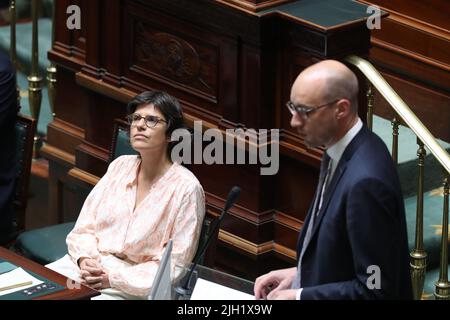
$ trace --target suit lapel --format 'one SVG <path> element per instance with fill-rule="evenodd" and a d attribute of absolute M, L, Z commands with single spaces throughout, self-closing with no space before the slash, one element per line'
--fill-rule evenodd
<path fill-rule="evenodd" d="M 301 244 L 306 245 L 308 244 L 303 244 L 307 230 L 309 224 L 311 219 L 311 214 L 313 203 L 310 207 L 306 216 L 306 218 L 303 225 L 301 229 L 297 243 L 297 263 L 299 258 L 301 250 Z M 314 198 L 315 200 L 315 196 L 314 194 Z"/>
<path fill-rule="evenodd" d="M 348 163 L 341 158 L 330 183 L 324 194 L 322 206 L 318 213 L 314 226 L 311 237 L 312 238 L 317 230 L 327 209 L 329 203 L 335 190 L 338 183 L 346 169 Z"/>
<path fill-rule="evenodd" d="M 331 181 L 324 195 L 322 206 L 318 213 L 314 227 L 311 234 L 310 241 L 304 245 L 308 246 L 311 241 L 315 235 L 320 226 L 321 222 L 327 211 L 328 206 L 337 186 L 345 171 L 348 163 L 357 149 L 362 145 L 370 133 L 364 124 L 361 129 L 358 133 L 346 148 L 337 166 Z M 311 212 L 311 207 L 308 214 L 310 216 Z M 308 224 L 311 218 L 307 219 Z M 304 231 L 302 235 L 304 239 Z M 306 221 L 305 224 L 307 226 Z"/>

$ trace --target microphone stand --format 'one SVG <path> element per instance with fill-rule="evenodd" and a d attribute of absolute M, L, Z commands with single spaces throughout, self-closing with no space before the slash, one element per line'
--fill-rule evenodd
<path fill-rule="evenodd" d="M 184 286 L 176 286 L 175 291 L 178 296 L 182 296 L 184 297 L 192 294 L 193 289 L 189 288 L 189 283 L 191 279 L 193 272 L 198 264 L 210 242 L 211 238 L 216 232 L 219 227 L 220 223 L 223 219 L 228 210 L 238 198 L 240 194 L 240 187 L 234 186 L 228 195 L 227 200 L 225 206 L 220 215 L 214 222 L 209 233 L 207 239 L 203 244 L 191 268 L 183 285 Z"/>

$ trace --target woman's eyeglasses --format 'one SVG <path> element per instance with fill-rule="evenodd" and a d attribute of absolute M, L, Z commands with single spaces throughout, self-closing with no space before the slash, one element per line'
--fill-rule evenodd
<path fill-rule="evenodd" d="M 126 116 L 128 123 L 131 127 L 131 125 L 137 123 L 142 119 L 144 119 L 145 124 L 148 128 L 152 128 L 156 126 L 159 122 L 163 122 L 167 123 L 167 121 L 158 117 L 149 115 L 147 116 L 142 116 L 138 114 L 134 113 Z"/>

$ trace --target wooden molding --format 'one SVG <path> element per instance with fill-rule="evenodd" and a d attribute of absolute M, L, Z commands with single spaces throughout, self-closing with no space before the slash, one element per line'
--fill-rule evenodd
<path fill-rule="evenodd" d="M 235 204 L 229 209 L 228 214 L 240 219 L 242 219 L 253 224 L 261 224 L 274 221 L 274 210 L 269 210 L 262 212 L 256 212 Z M 214 213 L 217 216 L 221 214 L 223 206 L 227 199 L 219 197 L 211 193 L 205 192 L 207 204 L 209 211 Z"/>
<path fill-rule="evenodd" d="M 83 141 L 83 143 L 79 145 L 76 149 L 77 152 L 80 152 L 84 154 L 90 155 L 90 156 L 100 160 L 106 162 L 109 160 L 109 150 L 102 147 L 100 147 L 87 141 Z"/>
<path fill-rule="evenodd" d="M 438 37 L 448 40 L 450 40 L 450 31 L 440 27 L 412 17 L 398 12 L 394 10 L 386 8 L 382 6 L 376 5 L 383 11 L 389 12 L 389 19 L 394 20 L 397 22 L 424 32 L 426 32 Z M 365 0 L 357 0 L 357 2 L 365 4 L 370 6 L 375 4 Z"/>
<path fill-rule="evenodd" d="M 59 129 L 62 130 L 69 135 L 78 139 L 84 139 L 85 137 L 84 130 L 66 121 L 62 120 L 58 118 L 54 118 L 54 119 L 50 124 L 51 126 Z"/>
<path fill-rule="evenodd" d="M 248 12 L 253 14 L 266 9 L 291 2 L 295 0 L 266 0 L 258 1 L 260 0 L 253 1 L 239 0 L 216 0 L 216 2 L 238 9 Z"/>
<path fill-rule="evenodd" d="M 221 229 L 219 231 L 219 240 L 231 245 L 253 255 L 259 255 L 274 251 L 287 257 L 296 260 L 296 251 L 282 245 L 278 244 L 273 241 L 269 241 L 261 244 L 256 244 L 235 235 Z"/>
<path fill-rule="evenodd" d="M 274 218 L 276 223 L 290 229 L 298 232 L 301 228 L 303 224 L 301 221 L 291 216 L 281 212 L 277 211 Z"/>
<path fill-rule="evenodd" d="M 68 174 L 69 176 L 86 183 L 92 187 L 96 185 L 100 179 L 100 178 L 96 176 L 78 168 L 74 168 L 70 170 L 69 170 Z"/>
<path fill-rule="evenodd" d="M 274 251 L 291 259 L 296 260 L 297 253 L 296 252 L 296 251 L 281 245 L 274 243 L 273 248 Z"/>
<path fill-rule="evenodd" d="M 48 179 L 49 174 L 48 171 L 49 169 L 48 160 L 44 159 L 40 158 L 42 159 L 36 159 L 32 161 L 31 172 L 32 175 L 35 176 L 40 177 L 38 178 Z"/>
<path fill-rule="evenodd" d="M 73 166 L 75 165 L 75 156 L 58 148 L 52 146 L 48 144 L 45 144 L 41 149 L 41 153 L 47 157 L 52 158 L 54 159 L 52 160 L 62 161 Z"/>
<path fill-rule="evenodd" d="M 101 94 L 116 100 L 124 103 L 128 103 L 136 94 L 126 89 L 116 87 L 104 82 L 104 81 L 96 79 L 84 74 L 81 72 L 77 72 L 75 76 L 76 78 L 76 83 L 90 90 Z"/>
<path fill-rule="evenodd" d="M 416 53 L 411 51 L 381 40 L 373 38 L 371 41 L 373 45 L 380 48 L 394 53 L 399 55 L 404 56 L 409 58 L 431 66 L 440 69 L 450 72 L 450 65 L 440 62 L 436 60 Z"/>
<path fill-rule="evenodd" d="M 84 64 L 84 58 L 72 55 L 70 49 L 62 50 L 63 46 L 62 45 L 57 47 L 56 46 L 51 50 L 48 53 L 49 60 L 55 63 L 59 66 L 72 71 L 76 72 L 80 70 Z"/>

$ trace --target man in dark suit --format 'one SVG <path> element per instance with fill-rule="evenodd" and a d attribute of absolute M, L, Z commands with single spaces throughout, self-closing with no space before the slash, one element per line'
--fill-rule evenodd
<path fill-rule="evenodd" d="M 15 181 L 16 172 L 15 167 L 16 152 L 15 133 L 15 125 L 18 109 L 15 74 L 14 69 L 8 55 L 0 51 L 0 154 L 0 244 L 4 244 L 9 241 L 13 231 L 14 211 L 13 205 Z"/>
<path fill-rule="evenodd" d="M 308 68 L 298 76 L 291 90 L 291 100 L 287 105 L 292 115 L 291 124 L 304 138 L 306 145 L 311 148 L 322 146 L 326 149 L 322 161 L 318 187 L 299 237 L 297 248 L 297 267 L 273 271 L 258 278 L 255 283 L 255 298 L 275 299 L 408 299 L 412 297 L 404 206 L 398 176 L 388 150 L 380 138 L 366 128 L 358 116 L 358 84 L 356 76 L 342 63 L 327 59 Z"/>

